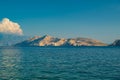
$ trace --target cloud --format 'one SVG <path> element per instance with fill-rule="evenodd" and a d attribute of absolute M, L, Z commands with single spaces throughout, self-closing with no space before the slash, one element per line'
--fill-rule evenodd
<path fill-rule="evenodd" d="M 21 29 L 19 24 L 11 21 L 7 18 L 4 18 L 0 23 L 0 33 L 4 33 L 11 34 L 23 35 L 23 33 L 22 29 Z"/>

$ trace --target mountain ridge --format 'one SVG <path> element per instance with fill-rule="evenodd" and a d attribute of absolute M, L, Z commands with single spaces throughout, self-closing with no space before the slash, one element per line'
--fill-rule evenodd
<path fill-rule="evenodd" d="M 29 39 L 19 43 L 18 43 L 13 46 L 106 46 L 108 45 L 97 40 L 88 38 L 67 38 L 69 39 L 62 38 L 58 38 L 47 35 L 43 36 L 35 36 Z"/>

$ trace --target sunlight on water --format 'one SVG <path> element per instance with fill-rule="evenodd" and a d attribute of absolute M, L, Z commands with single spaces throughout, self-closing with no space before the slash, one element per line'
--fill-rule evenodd
<path fill-rule="evenodd" d="M 0 60 L 0 78 L 3 79 L 12 80 L 16 80 L 17 76 L 18 78 L 20 74 L 19 73 L 18 68 L 21 66 L 19 65 L 20 59 L 20 51 L 17 49 L 11 49 L 7 48 L 9 49 L 1 49 L 0 52 L 0 57 L 1 55 Z"/>

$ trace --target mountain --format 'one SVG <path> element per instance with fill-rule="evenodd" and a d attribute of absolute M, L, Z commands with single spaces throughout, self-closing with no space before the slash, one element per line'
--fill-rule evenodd
<path fill-rule="evenodd" d="M 120 39 L 116 40 L 109 46 L 120 46 Z"/>
<path fill-rule="evenodd" d="M 108 45 L 97 40 L 86 38 L 71 38 L 73 39 L 68 39 L 68 43 L 73 46 L 105 46 Z"/>
<path fill-rule="evenodd" d="M 4 34 L 0 33 L 0 46 L 10 46 L 14 44 L 18 43 L 27 39 L 29 37 L 25 36 L 22 36 L 10 34 Z"/>
<path fill-rule="evenodd" d="M 41 37 L 39 36 L 34 36 L 34 37 L 19 43 L 15 44 L 15 46 L 105 46 L 107 45 L 97 40 L 95 40 L 87 38 L 73 38 L 67 39 L 61 38 L 57 38 L 47 35 Z"/>

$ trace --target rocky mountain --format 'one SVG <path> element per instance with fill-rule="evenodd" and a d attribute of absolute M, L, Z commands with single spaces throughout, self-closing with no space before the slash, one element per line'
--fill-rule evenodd
<path fill-rule="evenodd" d="M 86 38 L 73 38 L 67 39 L 61 38 L 57 38 L 47 35 L 41 37 L 39 36 L 34 36 L 34 37 L 19 43 L 15 44 L 15 46 L 105 46 L 107 45 L 97 40 Z"/>
<path fill-rule="evenodd" d="M 120 46 L 120 38 L 119 40 L 115 40 L 110 46 Z"/>
<path fill-rule="evenodd" d="M 29 37 L 25 36 L 22 36 L 10 34 L 4 34 L 0 33 L 0 46 L 10 46 L 14 44 L 18 43 L 27 39 Z"/>

